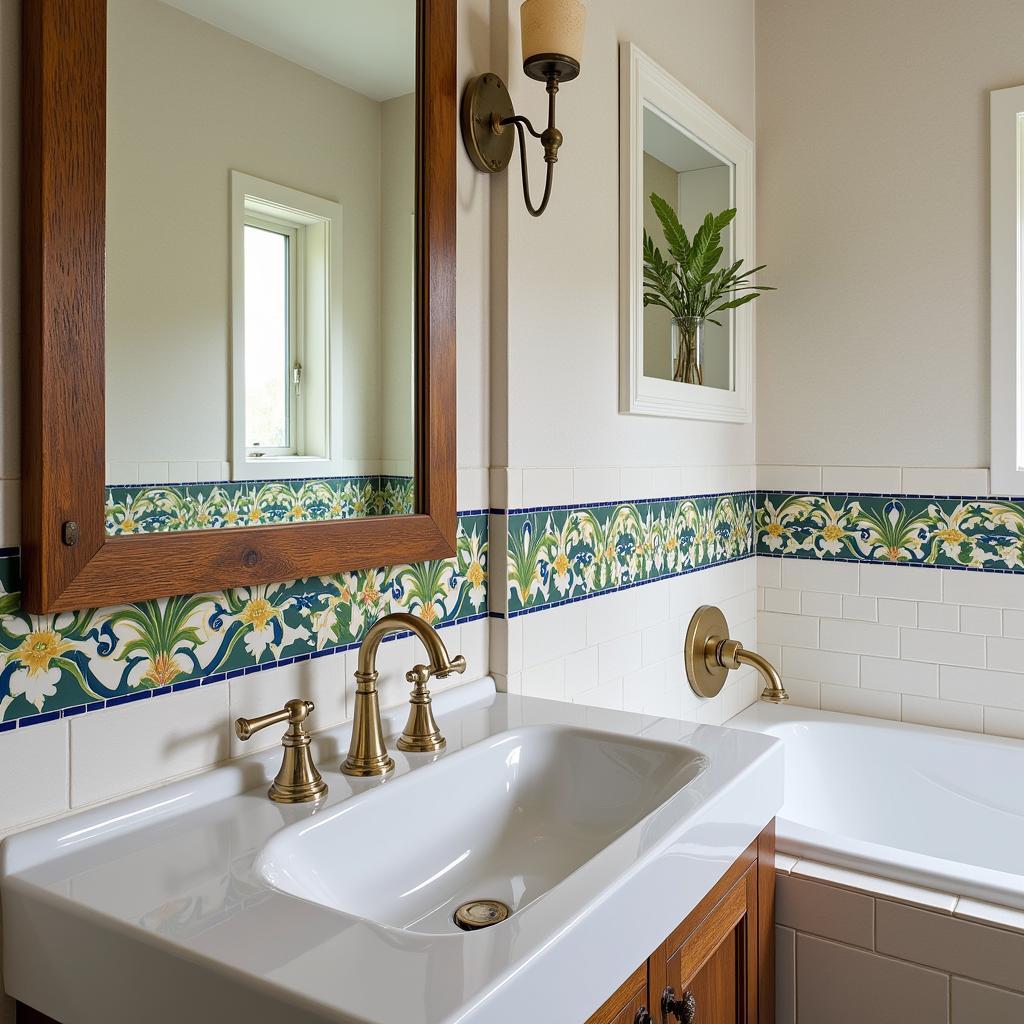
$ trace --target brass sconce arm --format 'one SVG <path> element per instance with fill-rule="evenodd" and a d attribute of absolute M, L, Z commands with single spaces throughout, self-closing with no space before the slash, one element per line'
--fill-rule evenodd
<path fill-rule="evenodd" d="M 548 107 L 548 127 L 542 132 L 537 132 L 528 118 L 521 115 L 514 115 L 498 122 L 499 130 L 513 124 L 518 134 L 524 198 L 528 212 L 535 217 L 539 217 L 545 212 L 550 200 L 553 186 L 554 166 L 558 159 L 558 151 L 563 141 L 562 134 L 555 125 L 556 97 L 559 87 L 557 75 L 547 79 Z M 526 151 L 525 131 L 529 131 L 532 136 L 541 141 L 544 151 L 544 158 L 546 165 L 546 174 L 544 191 L 540 206 L 534 207 L 532 199 Z"/>

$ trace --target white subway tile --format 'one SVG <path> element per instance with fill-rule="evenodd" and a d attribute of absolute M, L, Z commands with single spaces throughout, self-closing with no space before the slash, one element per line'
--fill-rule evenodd
<path fill-rule="evenodd" d="M 789 695 L 791 705 L 816 709 L 820 707 L 820 684 L 816 681 L 812 681 L 794 677 L 783 676 L 783 684 Z"/>
<path fill-rule="evenodd" d="M 805 935 L 797 935 L 797 1019 L 806 1024 L 863 1024 L 868 1021 L 885 1024 L 948 1024 L 948 999 L 949 977 L 945 974 L 848 946 Z"/>
<path fill-rule="evenodd" d="M 755 559 L 757 586 L 777 589 L 782 587 L 781 579 L 782 559 L 759 556 Z"/>
<path fill-rule="evenodd" d="M 598 676 L 599 684 L 603 684 L 640 668 L 642 663 L 641 634 L 637 632 L 598 645 Z"/>
<path fill-rule="evenodd" d="M 980 667 L 985 665 L 985 638 L 966 634 L 950 633 L 940 631 L 904 628 L 900 630 L 902 657 L 908 660 L 932 662 L 948 665 L 973 666 Z"/>
<path fill-rule="evenodd" d="M 641 634 L 642 656 L 642 665 L 647 666 L 662 662 L 683 651 L 683 646 L 685 629 L 680 623 L 670 620 L 643 630 Z"/>
<path fill-rule="evenodd" d="M 564 661 L 564 674 L 566 693 L 572 699 L 578 694 L 596 688 L 598 684 L 598 649 L 596 645 L 565 656 Z"/>
<path fill-rule="evenodd" d="M 525 668 L 521 674 L 521 693 L 525 696 L 562 700 L 566 695 L 564 664 L 564 658 L 556 658 L 546 663 Z"/>
<path fill-rule="evenodd" d="M 877 598 L 845 595 L 842 600 L 842 617 L 848 619 L 874 622 L 878 620 Z"/>
<path fill-rule="evenodd" d="M 138 467 L 139 483 L 148 484 L 166 483 L 170 482 L 168 463 L 156 461 L 154 462 L 141 462 Z"/>
<path fill-rule="evenodd" d="M 948 972 L 965 975 L 984 982 L 1020 991 L 1024 990 L 1024 935 L 886 901 L 878 900 L 876 906 L 876 947 L 879 952 Z"/>
<path fill-rule="evenodd" d="M 213 461 L 197 461 L 196 474 L 198 482 L 215 482 L 227 479 L 229 474 L 223 472 L 223 464 L 219 461 L 211 460 Z M 138 472 L 136 465 L 135 473 L 136 481 Z"/>
<path fill-rule="evenodd" d="M 193 482 L 197 480 L 197 463 L 194 461 L 173 461 L 168 463 L 168 472 L 171 482 Z"/>
<path fill-rule="evenodd" d="M 584 602 L 582 606 L 587 609 L 587 646 L 616 638 L 635 631 L 637 627 L 636 590 L 629 589 L 606 595 Z"/>
<path fill-rule="evenodd" d="M 620 711 L 624 709 L 623 688 L 623 683 L 620 678 L 601 685 L 594 689 L 577 695 L 573 699 L 573 703 L 588 705 L 592 707 Z"/>
<path fill-rule="evenodd" d="M 620 469 L 620 485 L 622 489 L 621 497 L 628 501 L 644 500 L 662 496 L 655 493 L 655 483 L 653 470 L 651 467 L 629 466 Z"/>
<path fill-rule="evenodd" d="M 0 777 L 3 781 L 3 798 L 0 802 L 0 833 L 30 822 L 57 815 L 69 807 L 68 780 L 68 719 L 20 728 L 0 736 Z M 124 765 L 127 776 L 131 774 Z"/>
<path fill-rule="evenodd" d="M 861 660 L 861 684 L 864 688 L 930 697 L 937 697 L 939 693 L 939 666 L 926 663 L 864 656 Z"/>
<path fill-rule="evenodd" d="M 573 503 L 573 474 L 570 468 L 527 468 L 522 470 L 523 490 L 523 507 L 569 504 Z"/>
<path fill-rule="evenodd" d="M 765 610 L 765 589 L 761 587 L 757 587 L 757 611 L 761 612 Z"/>
<path fill-rule="evenodd" d="M 986 734 L 997 736 L 1024 740 L 1024 711 L 990 707 L 984 707 L 984 730 Z"/>
<path fill-rule="evenodd" d="M 795 558 L 782 560 L 782 587 L 804 590 L 848 594 L 858 594 L 858 567 L 857 563 L 830 562 Z"/>
<path fill-rule="evenodd" d="M 943 573 L 943 600 L 953 603 L 1005 608 L 1024 609 L 1024 581 L 1018 575 L 976 571 L 949 570 Z"/>
<path fill-rule="evenodd" d="M 663 580 L 634 589 L 636 608 L 636 615 L 638 626 L 642 628 L 652 626 L 669 619 L 671 603 L 671 584 L 669 580 Z"/>
<path fill-rule="evenodd" d="M 542 664 L 555 658 L 581 649 L 587 645 L 587 607 L 589 601 L 564 606 L 519 617 L 523 624 L 523 667 Z M 592 600 L 599 602 L 605 598 L 599 597 Z"/>
<path fill-rule="evenodd" d="M 990 637 L 985 641 L 987 652 L 987 666 L 1000 671 L 1017 672 L 1024 670 L 1024 639 L 997 637 Z"/>
<path fill-rule="evenodd" d="M 878 622 L 886 624 L 913 627 L 917 625 L 917 602 L 887 598 L 878 598 Z"/>
<path fill-rule="evenodd" d="M 801 603 L 800 610 L 803 614 L 820 617 L 841 618 L 843 614 L 843 595 L 836 593 L 832 593 L 809 591 L 802 591 L 801 596 Z"/>
<path fill-rule="evenodd" d="M 892 626 L 844 620 L 822 620 L 820 627 L 820 645 L 821 649 L 887 657 L 898 657 L 900 652 L 900 629 Z"/>
<path fill-rule="evenodd" d="M 1024 1019 L 1024 996 L 963 978 L 953 977 L 951 983 L 951 1007 L 950 1024 L 1017 1024 Z"/>
<path fill-rule="evenodd" d="M 911 695 L 904 695 L 902 699 L 901 721 L 943 728 L 975 732 L 983 732 L 983 708 L 979 705 L 953 701 L 949 701 Z"/>
<path fill-rule="evenodd" d="M 983 635 L 1000 635 L 1002 631 L 1002 614 L 999 609 L 970 606 L 965 606 L 960 609 L 960 628 L 962 632 Z"/>
<path fill-rule="evenodd" d="M 856 686 L 861 682 L 860 661 L 856 654 L 788 647 L 782 647 L 782 671 L 788 676 L 795 676 L 800 678 Z"/>
<path fill-rule="evenodd" d="M 819 620 L 815 618 L 771 612 L 764 612 L 758 618 L 759 637 L 766 642 L 798 647 L 817 647 Z"/>
<path fill-rule="evenodd" d="M 997 613 L 1001 615 L 1002 623 L 1002 630 L 992 630 L 993 635 L 997 635 L 1001 632 L 1005 635 L 1011 637 L 1024 637 L 1024 611 L 1013 609 L 1007 609 Z"/>
<path fill-rule="evenodd" d="M 870 948 L 873 944 L 874 920 L 874 902 L 870 897 L 845 889 L 790 875 L 776 876 L 776 920 L 778 924 L 850 944 Z"/>
<path fill-rule="evenodd" d="M 138 462 L 111 462 L 107 468 L 107 476 L 106 483 L 112 485 L 126 485 L 138 483 Z"/>
<path fill-rule="evenodd" d="M 768 611 L 791 613 L 801 613 L 801 592 L 796 590 L 763 589 L 764 609 Z"/>
<path fill-rule="evenodd" d="M 923 629 L 958 631 L 960 627 L 959 607 L 955 605 L 938 603 L 918 603 L 918 626 Z"/>
<path fill-rule="evenodd" d="M 900 707 L 901 699 L 899 694 L 870 690 L 861 688 L 823 683 L 820 689 L 820 708 L 826 710 L 898 721 L 900 717 Z"/>
<path fill-rule="evenodd" d="M 942 570 L 920 567 L 875 565 L 863 564 L 859 566 L 860 580 L 860 593 L 871 596 L 919 601 L 938 601 L 942 599 Z M 968 575 L 958 571 L 957 575 Z"/>
<path fill-rule="evenodd" d="M 835 491 L 843 493 L 880 493 L 885 494 L 900 493 L 902 486 L 901 473 L 899 467 L 857 467 L 853 466 L 837 467 L 824 466 L 822 470 L 822 489 L 826 491 Z"/>
<path fill-rule="evenodd" d="M 521 671 L 523 664 L 523 630 L 524 616 L 513 619 L 489 619 L 489 667 L 495 672 L 505 675 Z"/>
<path fill-rule="evenodd" d="M 597 467 L 578 467 L 573 470 L 574 503 L 593 503 L 619 500 L 625 496 L 620 483 L 620 473 L 617 468 Z"/>
<path fill-rule="evenodd" d="M 989 473 L 987 469 L 975 468 L 933 468 L 903 467 L 902 493 L 911 494 L 967 496 L 983 496 L 989 494 Z"/>
<path fill-rule="evenodd" d="M 766 465 L 758 465 L 756 470 L 757 488 L 762 491 L 805 491 L 815 493 L 822 488 L 822 472 L 820 466 Z"/>
<path fill-rule="evenodd" d="M 1013 709 L 1024 710 L 1024 674 L 999 672 L 988 669 L 980 669 L 943 665 L 940 669 L 940 696 L 945 699 Z"/>
<path fill-rule="evenodd" d="M 70 756 L 71 806 L 78 807 L 146 788 L 174 777 L 214 765 L 229 756 L 228 685 L 220 683 L 161 698 L 153 698 L 71 719 Z M 111 771 L 111 751 L 116 751 L 118 766 L 130 766 L 130 770 Z"/>

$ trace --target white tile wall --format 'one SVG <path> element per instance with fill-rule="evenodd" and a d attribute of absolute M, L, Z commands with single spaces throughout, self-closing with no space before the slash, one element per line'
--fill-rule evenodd
<path fill-rule="evenodd" d="M 724 609 L 732 634 L 751 646 L 756 646 L 757 622 L 755 573 L 757 560 L 753 558 L 544 611 L 492 624 L 492 669 L 504 689 L 550 698 L 719 724 L 753 702 L 757 693 L 756 675 L 749 668 L 733 673 L 720 696 L 704 702 L 689 689 L 682 660 L 683 637 L 692 614 L 702 604 L 715 604 Z"/>
<path fill-rule="evenodd" d="M 1009 575 L 948 569 L 819 562 L 813 560 L 758 557 L 756 572 L 758 588 L 758 638 L 765 656 L 775 657 L 793 702 L 807 706 L 1005 736 L 1024 737 L 1024 580 Z"/>

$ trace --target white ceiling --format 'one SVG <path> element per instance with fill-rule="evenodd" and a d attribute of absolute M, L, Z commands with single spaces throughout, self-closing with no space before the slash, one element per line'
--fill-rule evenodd
<path fill-rule="evenodd" d="M 644 107 L 644 151 L 678 172 L 683 172 L 730 165 L 683 132 L 673 123 L 666 119 L 657 111 L 649 107 Z"/>
<path fill-rule="evenodd" d="M 163 0 L 165 3 L 377 101 L 382 101 L 411 93 L 415 88 L 415 54 L 416 0 Z"/>

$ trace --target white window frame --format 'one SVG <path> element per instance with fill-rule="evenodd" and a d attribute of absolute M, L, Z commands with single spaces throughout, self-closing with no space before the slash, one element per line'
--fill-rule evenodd
<path fill-rule="evenodd" d="M 991 489 L 993 493 L 1008 496 L 1024 496 L 1024 314 L 1024 160 L 1024 86 L 991 91 Z"/>
<path fill-rule="evenodd" d="M 644 109 L 651 108 L 733 168 L 733 204 L 738 211 L 732 227 L 733 260 L 743 258 L 746 268 L 754 267 L 754 148 L 749 139 L 633 44 L 626 42 L 620 47 L 620 409 L 623 413 L 729 422 L 750 422 L 752 414 L 754 318 L 751 302 L 732 311 L 733 389 L 727 390 L 650 377 L 644 374 L 642 236 L 644 220 Z"/>
<path fill-rule="evenodd" d="M 233 170 L 230 175 L 231 209 L 232 368 L 231 471 L 232 480 L 277 479 L 299 476 L 337 476 L 344 472 L 341 411 L 335 399 L 343 394 L 342 258 L 342 209 L 341 204 Z M 295 346 L 302 365 L 302 403 L 291 403 L 295 418 L 292 431 L 293 453 L 269 450 L 254 458 L 246 443 L 244 256 L 244 227 L 256 219 L 263 220 L 276 231 L 289 224 L 294 230 L 292 256 Z"/>
<path fill-rule="evenodd" d="M 303 420 L 299 413 L 301 402 L 297 400 L 290 382 L 290 368 L 303 363 L 302 299 L 300 293 L 303 271 L 302 265 L 301 226 L 292 221 L 266 214 L 245 210 L 244 227 L 252 227 L 286 236 L 288 240 L 288 335 L 285 379 L 288 425 L 287 432 L 289 444 L 285 447 L 259 447 L 246 444 L 246 459 L 280 458 L 296 456 L 304 450 L 302 432 Z"/>

